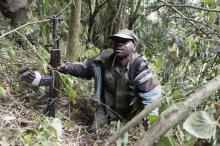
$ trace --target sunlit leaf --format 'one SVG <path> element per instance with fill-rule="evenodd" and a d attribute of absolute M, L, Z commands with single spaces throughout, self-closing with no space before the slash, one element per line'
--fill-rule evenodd
<path fill-rule="evenodd" d="M 203 5 L 207 5 L 210 6 L 214 4 L 216 2 L 213 0 L 203 0 L 201 1 L 205 4 Z"/>
<path fill-rule="evenodd" d="M 155 115 L 151 115 L 147 116 L 148 119 L 151 124 L 152 124 L 159 119 L 159 116 Z"/>
<path fill-rule="evenodd" d="M 76 102 L 76 98 L 77 94 L 75 90 L 71 88 L 68 88 L 69 96 L 69 98 L 72 104 L 75 104 Z"/>
<path fill-rule="evenodd" d="M 51 125 L 56 131 L 57 138 L 61 138 L 62 136 L 63 131 L 62 128 L 62 123 L 60 119 L 58 118 L 54 118 L 52 122 L 52 125 Z"/>
<path fill-rule="evenodd" d="M 32 140 L 32 133 L 27 133 L 29 134 L 25 134 L 23 137 L 25 142 L 25 144 L 30 144 Z"/>
<path fill-rule="evenodd" d="M 183 128 L 189 133 L 198 138 L 202 138 L 207 139 L 211 138 L 215 133 L 216 129 L 215 122 L 211 117 L 210 114 L 204 111 L 200 111 L 192 114 L 187 118 L 183 125 Z"/>
<path fill-rule="evenodd" d="M 65 75 L 61 75 L 61 78 L 67 91 L 69 94 L 69 98 L 72 104 L 75 104 L 76 102 L 76 98 L 77 94 L 75 90 L 74 90 L 72 86 L 72 82 L 70 78 Z"/>
<path fill-rule="evenodd" d="M 15 55 L 15 50 L 14 52 L 13 48 L 10 47 L 6 49 L 7 53 L 7 55 L 11 58 L 13 58 Z"/>
<path fill-rule="evenodd" d="M 17 118 L 13 116 L 4 116 L 2 119 L 7 122 L 10 121 L 14 120 L 15 119 Z"/>
<path fill-rule="evenodd" d="M 7 92 L 1 85 L 0 88 L 0 98 L 5 97 Z"/>

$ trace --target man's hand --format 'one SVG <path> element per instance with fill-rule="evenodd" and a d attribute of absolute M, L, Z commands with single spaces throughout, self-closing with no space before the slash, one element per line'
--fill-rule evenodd
<path fill-rule="evenodd" d="M 61 63 L 57 68 L 57 70 L 63 73 L 67 73 L 68 69 L 68 67 L 66 63 Z"/>

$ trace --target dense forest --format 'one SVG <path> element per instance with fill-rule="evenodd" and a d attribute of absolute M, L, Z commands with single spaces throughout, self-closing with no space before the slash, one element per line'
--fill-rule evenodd
<path fill-rule="evenodd" d="M 220 146 L 220 43 L 220 0 L 214 0 L 86 0 L 0 0 L 0 146 L 18 145 L 35 146 L 61 146 L 108 145 L 125 146 L 133 145 L 140 146 L 144 145 L 169 146 Z M 90 98 L 94 90 L 94 81 L 81 79 L 68 75 L 59 72 L 51 66 L 51 50 L 58 38 L 61 52 L 61 62 L 68 62 L 81 61 L 90 56 L 96 56 L 103 50 L 109 47 L 108 36 L 113 34 L 124 28 L 133 30 L 140 40 L 136 51 L 147 58 L 149 65 L 162 86 L 162 102 L 159 116 L 148 116 L 152 127 L 145 131 L 141 120 L 160 103 L 153 104 L 128 122 L 121 121 L 113 122 L 100 129 L 94 130 L 89 129 L 94 116 L 95 108 L 90 102 Z M 20 73 L 27 68 L 33 70 L 38 70 L 41 74 L 51 72 L 59 78 L 59 93 L 55 100 L 55 117 L 45 115 L 45 111 L 48 105 L 48 94 L 51 90 L 44 86 L 33 86 L 21 80 Z M 57 32 L 53 34 L 54 28 L 53 18 L 57 18 Z"/>

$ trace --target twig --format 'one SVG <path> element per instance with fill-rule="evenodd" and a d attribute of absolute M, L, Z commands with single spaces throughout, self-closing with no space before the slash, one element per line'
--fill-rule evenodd
<path fill-rule="evenodd" d="M 213 32 L 214 34 L 219 35 L 219 33 L 218 33 L 215 31 L 214 31 L 212 27 L 209 27 L 211 26 L 200 21 L 197 21 L 191 18 L 185 17 L 172 16 L 171 18 L 184 19 L 185 20 L 192 21 L 196 23 L 202 24 L 203 25 Z M 210 34 L 210 33 L 209 32 L 209 34 Z"/>
<path fill-rule="evenodd" d="M 213 12 L 220 13 L 220 10 L 210 9 L 205 8 L 201 7 L 194 6 L 190 5 L 180 5 L 168 4 L 167 2 L 167 4 L 163 4 L 159 6 L 156 8 L 148 10 L 146 11 L 149 12 L 156 11 L 163 7 L 168 7 L 166 6 L 171 7 L 169 6 L 176 7 L 189 8 L 201 10 L 209 12 Z M 164 1 L 157 1 L 159 2 L 163 2 L 164 3 Z"/>
<path fill-rule="evenodd" d="M 72 0 L 62 9 L 60 10 L 62 11 L 60 11 L 55 15 L 57 16 L 61 14 L 62 12 L 63 14 L 64 9 L 65 11 L 73 1 L 74 0 Z"/>
<path fill-rule="evenodd" d="M 27 23 L 12 30 L 0 36 L 0 40 L 1 39 L 9 34 L 19 30 L 20 29 L 29 25 L 33 24 L 46 22 L 50 20 L 51 19 L 47 19 L 39 21 L 29 22 Z"/>
<path fill-rule="evenodd" d="M 189 5 L 174 5 L 166 3 L 166 4 L 159 6 L 162 7 L 167 6 L 178 7 L 191 8 L 201 10 L 210 12 L 214 12 L 219 13 L 220 11 L 220 10 L 210 9 L 208 9 L 200 7 Z M 162 2 L 164 3 L 164 1 L 159 1 Z"/>
<path fill-rule="evenodd" d="M 207 33 L 203 31 L 198 27 L 190 20 L 187 20 L 187 17 L 174 7 L 166 2 L 164 1 L 160 1 L 162 2 L 169 6 L 170 7 L 175 11 L 181 16 L 184 18 L 186 18 L 187 21 L 197 29 L 199 30 L 206 35 L 207 35 Z"/>
<path fill-rule="evenodd" d="M 79 142 L 79 138 L 81 131 L 81 126 L 79 126 L 79 131 L 78 132 L 76 141 L 77 145 L 79 145 L 78 142 Z"/>
<path fill-rule="evenodd" d="M 196 23 L 199 23 L 205 26 L 210 28 L 210 26 L 200 21 L 198 21 L 188 17 L 181 17 L 175 16 L 171 16 L 171 18 L 175 18 L 180 19 L 188 20 L 192 21 Z"/>
<path fill-rule="evenodd" d="M 45 63 L 45 62 L 39 54 L 38 54 L 36 49 L 35 46 L 33 46 L 29 40 L 28 40 L 26 36 L 25 36 L 21 33 L 19 31 L 15 31 L 15 32 L 25 39 L 27 41 L 28 45 L 30 45 L 32 49 L 36 52 L 36 56 L 34 56 L 33 52 L 31 53 L 27 53 L 30 55 L 34 57 L 37 57 L 37 55 L 40 59 L 42 64 Z"/>

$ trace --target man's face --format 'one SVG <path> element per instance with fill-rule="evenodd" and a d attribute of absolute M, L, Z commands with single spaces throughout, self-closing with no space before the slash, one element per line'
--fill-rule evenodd
<path fill-rule="evenodd" d="M 116 56 L 116 57 L 120 58 L 124 58 L 130 55 L 130 53 L 131 55 L 135 47 L 135 45 L 132 40 L 120 38 L 115 38 L 113 41 L 113 49 Z"/>

